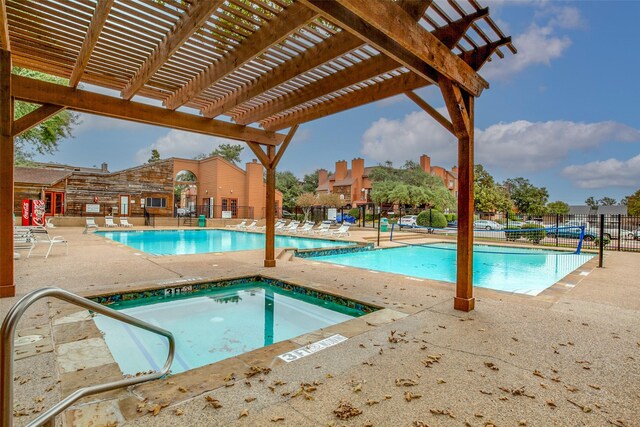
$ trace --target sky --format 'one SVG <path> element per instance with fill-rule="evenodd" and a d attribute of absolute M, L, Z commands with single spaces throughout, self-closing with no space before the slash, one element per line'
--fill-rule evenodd
<path fill-rule="evenodd" d="M 479 0 L 482 6 L 489 6 L 491 15 L 507 35 L 511 35 L 519 54 L 511 55 L 505 48 L 505 59 L 495 58 L 479 72 L 491 85 L 475 102 L 475 159 L 499 181 L 520 176 L 527 178 L 535 185 L 547 188 L 551 201 L 561 200 L 571 204 L 583 204 L 587 197 L 612 197 L 618 200 L 640 189 L 640 91 L 638 43 L 640 39 L 640 1 Z M 405 96 L 399 96 L 301 125 L 280 163 L 279 170 L 288 170 L 300 177 L 319 168 L 334 170 L 335 161 L 363 157 L 368 167 L 390 160 L 399 167 L 407 160 L 418 161 L 421 154 L 430 155 L 432 164 L 450 168 L 456 164 L 457 150 L 454 138 Z M 107 163 L 113 172 L 147 162 L 152 149 L 158 149 L 162 158 L 175 156 L 190 158 L 201 153 L 207 153 L 228 140 L 90 115 L 80 114 L 81 123 L 73 130 L 73 137 L 62 141 L 56 154 L 36 156 L 35 160 L 85 166 Z M 436 88 L 424 88 L 416 92 L 446 115 L 443 98 Z M 242 154 L 243 163 L 254 157 L 247 147 Z"/>

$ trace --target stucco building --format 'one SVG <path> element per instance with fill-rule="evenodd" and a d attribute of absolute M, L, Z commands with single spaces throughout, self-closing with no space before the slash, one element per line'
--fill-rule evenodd
<path fill-rule="evenodd" d="M 378 166 L 365 167 L 363 158 L 356 158 L 351 161 L 351 168 L 348 168 L 348 164 L 346 160 L 340 160 L 335 163 L 335 173 L 330 175 L 325 169 L 319 169 L 317 193 L 329 193 L 340 194 L 343 199 L 346 206 L 356 206 L 371 203 L 370 194 L 372 187 L 372 182 L 369 176 L 371 171 Z M 455 165 L 450 171 L 440 166 L 432 166 L 430 157 L 427 155 L 422 155 L 418 161 L 422 170 L 432 175 L 440 177 L 449 191 L 456 197 L 458 196 L 458 169 Z"/>
<path fill-rule="evenodd" d="M 265 217 L 265 196 L 264 167 L 255 160 L 246 164 L 244 170 L 219 156 L 197 160 L 174 158 L 166 159 L 111 173 L 105 163 L 99 168 L 85 168 L 56 164 L 36 164 L 31 167 L 14 167 L 14 212 L 19 216 L 23 199 L 33 199 L 46 200 L 46 216 L 99 216 L 103 215 L 126 216 L 143 216 L 146 212 L 158 216 L 172 216 L 179 214 L 204 215 L 208 218 L 237 217 L 261 219 Z M 282 205 L 282 194 L 276 191 L 276 207 L 279 212 Z M 186 176 L 190 177 L 187 182 L 181 179 Z"/>

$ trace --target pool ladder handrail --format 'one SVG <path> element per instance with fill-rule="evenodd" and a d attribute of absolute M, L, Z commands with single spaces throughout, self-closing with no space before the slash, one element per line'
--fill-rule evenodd
<path fill-rule="evenodd" d="M 166 337 L 169 343 L 169 352 L 166 362 L 160 371 L 149 374 L 119 380 L 103 384 L 84 387 L 77 390 L 56 404 L 29 423 L 26 427 L 33 427 L 42 425 L 54 427 L 55 423 L 55 417 L 78 400 L 86 396 L 121 388 L 161 378 L 169 372 L 175 353 L 175 340 L 171 332 L 141 320 L 117 311 L 62 289 L 54 287 L 46 287 L 29 293 L 20 299 L 10 310 L 4 320 L 0 332 L 0 357 L 1 361 L 0 370 L 0 399 L 2 407 L 2 427 L 11 427 L 13 423 L 13 373 L 15 329 L 22 315 L 35 302 L 46 297 L 53 297 L 106 316 Z"/>

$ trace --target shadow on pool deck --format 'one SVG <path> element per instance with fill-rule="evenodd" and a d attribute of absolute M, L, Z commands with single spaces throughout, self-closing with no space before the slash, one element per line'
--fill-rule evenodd
<path fill-rule="evenodd" d="M 271 373 L 244 379 L 244 370 L 223 363 L 209 366 L 210 373 L 181 392 L 169 379 L 131 389 L 133 395 L 151 389 L 185 398 L 173 400 L 155 416 L 147 410 L 168 402 L 150 399 L 143 403 L 129 396 L 126 405 L 117 400 L 127 391 L 114 392 L 95 407 L 89 419 L 67 410 L 67 419 L 76 419 L 75 425 L 106 425 L 114 421 L 121 425 L 330 425 L 422 425 L 505 425 L 601 425 L 640 426 L 637 408 L 640 403 L 640 262 L 640 254 L 610 253 L 604 269 L 595 269 L 574 287 L 549 295 L 526 297 L 477 288 L 476 311 L 466 314 L 452 310 L 453 285 L 426 280 L 419 282 L 393 275 L 318 264 L 305 260 L 280 261 L 276 269 L 262 268 L 262 251 L 208 255 L 152 257 L 94 235 L 81 235 L 82 229 L 60 228 L 58 233 L 69 239 L 69 256 L 55 252 L 48 258 L 19 259 L 15 264 L 19 294 L 50 284 L 83 293 L 122 289 L 191 277 L 222 277 L 263 273 L 382 306 L 407 315 L 390 323 L 370 327 L 342 343 L 291 363 L 274 365 Z M 27 414 L 16 418 L 16 425 L 23 425 L 40 407 L 48 407 L 70 386 L 56 370 L 58 349 L 44 346 L 23 347 L 16 363 L 16 411 Z M 50 316 L 66 308 L 50 308 L 42 302 L 31 309 L 18 327 L 23 333 L 49 335 Z M 95 333 L 88 324 L 75 326 L 54 325 L 55 347 L 74 336 L 90 340 Z M 334 413 L 342 399 L 363 413 L 342 421 Z M 65 372 L 81 382 L 96 380 L 94 370 Z M 2 317 L 15 299 L 0 299 Z M 227 378 L 234 373 L 237 380 L 215 385 L 213 377 Z M 257 366 L 265 366 L 268 359 L 256 359 Z M 204 396 L 221 403 L 217 409 Z"/>

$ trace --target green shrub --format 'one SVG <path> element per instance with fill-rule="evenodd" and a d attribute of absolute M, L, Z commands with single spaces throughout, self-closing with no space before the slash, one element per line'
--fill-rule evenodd
<path fill-rule="evenodd" d="M 543 225 L 533 224 L 525 224 L 521 227 L 522 233 L 522 237 L 523 237 L 535 244 L 540 243 L 546 236 L 546 232 Z"/>
<path fill-rule="evenodd" d="M 450 214 L 444 214 L 447 221 L 448 222 L 453 221 L 457 219 L 457 215 L 452 213 L 448 213 Z"/>
<path fill-rule="evenodd" d="M 374 215 L 370 213 L 366 213 L 368 214 L 365 214 L 365 221 L 372 221 L 374 217 Z"/>
<path fill-rule="evenodd" d="M 444 214 L 437 210 L 434 209 L 421 212 L 417 217 L 416 221 L 419 226 L 438 228 L 445 228 L 447 225 L 447 220 Z"/>
<path fill-rule="evenodd" d="M 522 237 L 524 236 L 522 231 L 520 227 L 516 227 L 510 226 L 505 229 L 505 234 L 507 242 L 508 241 L 516 241 Z M 508 230 L 515 230 L 513 231 L 506 231 Z"/>
<path fill-rule="evenodd" d="M 610 244 L 611 240 L 608 236 L 604 236 L 603 242 L 603 246 L 605 247 Z M 596 247 L 599 247 L 600 242 L 599 237 L 597 237 L 594 242 Z"/>
<path fill-rule="evenodd" d="M 360 217 L 360 214 L 361 210 L 357 208 L 353 208 L 349 210 L 348 213 L 350 215 L 357 219 L 361 218 Z"/>

